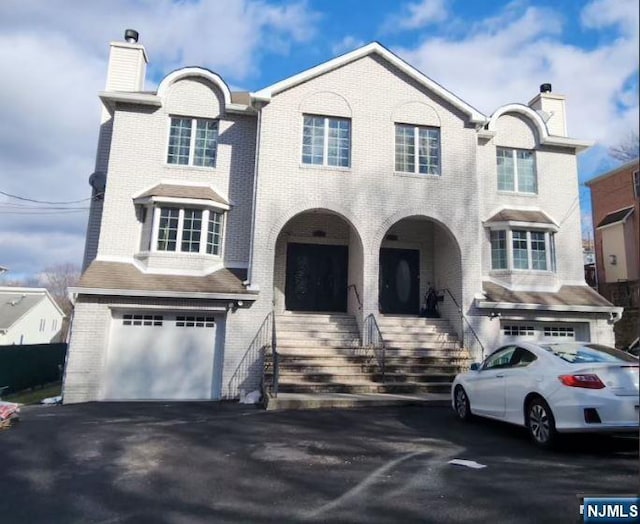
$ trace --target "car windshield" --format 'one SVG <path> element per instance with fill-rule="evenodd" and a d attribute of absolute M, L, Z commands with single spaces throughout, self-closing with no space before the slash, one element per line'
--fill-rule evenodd
<path fill-rule="evenodd" d="M 540 345 L 543 349 L 552 353 L 565 361 L 573 364 L 596 363 L 603 363 L 638 362 L 638 359 L 624 352 L 614 348 L 597 344 L 550 344 L 548 345 Z"/>

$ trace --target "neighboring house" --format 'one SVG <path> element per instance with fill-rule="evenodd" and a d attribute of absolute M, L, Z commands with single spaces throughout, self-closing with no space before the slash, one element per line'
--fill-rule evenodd
<path fill-rule="evenodd" d="M 44 344 L 59 341 L 60 332 L 65 315 L 45 288 L 0 287 L 0 345 Z"/>
<path fill-rule="evenodd" d="M 594 178 L 586 183 L 591 192 L 593 226 L 595 233 L 595 244 L 597 287 L 599 293 L 615 304 L 625 308 L 623 320 L 616 328 L 616 343 L 624 348 L 640 336 L 640 185 L 639 160 L 636 159 Z"/>
<path fill-rule="evenodd" d="M 300 316 L 288 312 L 329 312 L 346 321 L 306 334 L 324 340 L 341 330 L 364 338 L 375 317 L 382 325 L 399 315 L 417 319 L 430 286 L 440 293 L 439 312 L 448 326 L 444 338 L 461 341 L 478 360 L 484 351 L 517 338 L 613 342 L 612 324 L 622 312 L 585 285 L 582 259 L 576 154 L 591 145 L 566 136 L 565 99 L 545 84 L 529 104 L 507 104 L 488 117 L 375 42 L 253 93 L 231 92 L 221 76 L 200 67 L 183 68 L 166 76 L 154 92 L 143 91 L 147 54 L 132 31 L 127 42 L 112 42 L 106 90 L 100 94 L 103 110 L 86 247 L 83 276 L 74 293 L 75 309 L 64 387 L 64 402 L 117 399 L 214 399 L 238 397 L 237 374 L 242 367 L 249 376 L 244 385 L 259 383 L 262 361 L 249 350 L 263 336 L 273 313 L 290 322 L 287 333 L 302 332 L 306 320 L 332 322 L 332 317 Z M 281 346 L 284 330 L 276 328 L 275 342 Z"/>

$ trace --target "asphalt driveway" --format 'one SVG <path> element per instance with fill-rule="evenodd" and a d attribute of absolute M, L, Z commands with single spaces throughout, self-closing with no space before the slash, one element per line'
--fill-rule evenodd
<path fill-rule="evenodd" d="M 0 523 L 145 523 L 258 522 L 532 522 L 575 522 L 578 518 L 578 493 L 627 493 L 639 490 L 638 439 L 584 438 L 567 441 L 560 449 L 549 453 L 532 447 L 523 431 L 499 423 L 459 423 L 445 407 L 408 407 L 278 412 L 267 412 L 234 403 L 187 403 L 103 404 L 23 408 L 22 421 L 9 430 L 0 432 Z M 447 463 L 454 458 L 474 460 L 488 467 L 478 470 Z"/>

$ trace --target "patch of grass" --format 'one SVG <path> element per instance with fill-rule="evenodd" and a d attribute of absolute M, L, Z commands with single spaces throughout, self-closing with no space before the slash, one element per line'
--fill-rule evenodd
<path fill-rule="evenodd" d="M 33 389 L 15 393 L 2 397 L 2 400 L 22 404 L 38 404 L 42 399 L 50 397 L 59 396 L 61 393 L 62 383 L 56 383 L 54 384 L 49 384 L 37 389 Z"/>

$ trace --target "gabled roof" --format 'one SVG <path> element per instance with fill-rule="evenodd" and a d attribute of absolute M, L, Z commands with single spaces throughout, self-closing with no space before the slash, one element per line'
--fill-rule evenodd
<path fill-rule="evenodd" d="M 0 331 L 6 331 L 38 304 L 46 299 L 50 300 L 63 317 L 64 315 L 55 301 L 44 288 L 28 288 L 0 287 Z"/>
<path fill-rule="evenodd" d="M 343 66 L 369 55 L 376 54 L 397 68 L 430 91 L 434 93 L 451 104 L 469 117 L 471 122 L 484 124 L 488 119 L 485 115 L 422 73 L 377 42 L 373 42 L 355 50 L 335 58 L 257 91 L 251 94 L 253 99 L 268 101 L 274 96 L 286 90 Z"/>
<path fill-rule="evenodd" d="M 597 229 L 602 227 L 611 226 L 620 223 L 624 223 L 627 219 L 634 211 L 634 207 L 632 206 L 613 212 L 609 213 L 600 221 L 596 227 Z"/>

